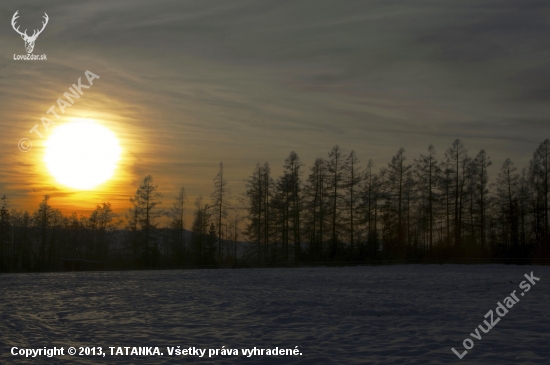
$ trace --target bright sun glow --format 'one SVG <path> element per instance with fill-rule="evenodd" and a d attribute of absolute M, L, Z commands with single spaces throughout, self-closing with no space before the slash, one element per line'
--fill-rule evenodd
<path fill-rule="evenodd" d="M 46 142 L 46 151 L 44 160 L 49 171 L 59 183 L 72 188 L 83 190 L 89 190 L 110 179 L 113 175 L 120 157 L 121 149 L 116 136 L 108 129 L 90 120 L 80 119 L 58 126 L 52 133 Z"/>

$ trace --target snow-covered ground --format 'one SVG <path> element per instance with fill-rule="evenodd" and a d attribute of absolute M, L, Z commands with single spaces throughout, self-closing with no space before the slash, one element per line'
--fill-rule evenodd
<path fill-rule="evenodd" d="M 0 275 L 0 364 L 179 364 L 183 363 L 232 364 L 442 364 L 457 363 L 480 364 L 549 364 L 550 357 L 550 267 L 491 265 L 403 265 L 376 267 L 160 271 L 114 272 L 96 272 Z M 168 356 L 166 347 L 210 349 L 278 348 L 293 349 L 298 346 L 302 356 L 219 356 L 200 358 L 193 356 Z M 13 346 L 20 348 L 64 347 L 101 346 L 107 355 L 103 357 L 40 357 L 32 360 L 9 354 Z M 479 331 L 482 340 L 473 339 L 470 335 L 485 320 L 484 315 L 514 290 L 520 299 L 488 334 Z M 158 346 L 164 356 L 111 356 L 109 346 Z M 519 285 L 531 271 L 541 280 L 522 297 Z M 463 353 L 463 340 L 468 337 L 476 345 L 460 360 L 451 350 L 451 346 Z"/>

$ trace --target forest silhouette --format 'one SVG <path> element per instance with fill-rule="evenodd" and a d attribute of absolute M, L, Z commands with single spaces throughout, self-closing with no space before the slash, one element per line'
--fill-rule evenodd
<path fill-rule="evenodd" d="M 318 158 L 307 170 L 294 150 L 285 158 L 282 176 L 273 177 L 269 163 L 258 163 L 244 181 L 245 193 L 232 197 L 222 162 L 213 181 L 213 190 L 209 200 L 200 195 L 190 208 L 184 186 L 167 205 L 151 175 L 145 177 L 130 200 L 132 206 L 125 215 L 116 214 L 108 202 L 100 203 L 89 216 L 65 215 L 50 205 L 49 197 L 45 195 L 35 212 L 30 212 L 11 208 L 9 197 L 2 195 L 0 211 L 0 271 L 24 272 L 62 270 L 66 262 L 87 262 L 100 269 L 127 269 L 193 267 L 229 267 L 346 264 L 408 262 L 444 262 L 451 261 L 529 263 L 546 261 L 550 256 L 549 218 L 550 160 L 550 142 L 547 138 L 536 149 L 528 165 L 519 170 L 509 158 L 494 173 L 490 156 L 483 150 L 472 156 L 458 138 L 440 155 L 431 144 L 425 153 L 410 160 L 401 147 L 386 165 L 377 169 L 371 159 L 362 167 L 355 151 L 346 153 L 336 144 L 324 158 Z M 192 227 L 185 227 L 186 214 L 192 214 Z"/>

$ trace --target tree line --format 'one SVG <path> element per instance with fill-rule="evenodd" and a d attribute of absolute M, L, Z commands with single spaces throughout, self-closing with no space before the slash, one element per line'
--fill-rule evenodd
<path fill-rule="evenodd" d="M 256 262 L 358 262 L 384 260 L 456 259 L 465 258 L 491 259 L 549 257 L 548 214 L 548 203 L 550 164 L 550 140 L 546 140 L 538 146 L 528 166 L 518 170 L 509 158 L 505 160 L 491 184 L 489 171 L 492 164 L 490 157 L 484 149 L 471 156 L 458 138 L 440 156 L 431 144 L 425 153 L 409 161 L 403 148 L 399 149 L 387 165 L 376 171 L 372 159 L 362 168 L 355 152 L 346 153 L 336 144 L 324 158 L 317 158 L 310 168 L 306 169 L 296 153 L 291 151 L 284 163 L 282 176 L 274 178 L 268 163 L 257 164 L 251 176 L 245 181 L 246 191 L 243 201 L 247 214 L 246 237 L 256 244 Z"/>
<path fill-rule="evenodd" d="M 150 175 L 145 177 L 130 200 L 131 207 L 124 216 L 115 213 L 108 202 L 98 205 L 89 216 L 73 214 L 65 215 L 50 205 L 50 197 L 46 195 L 39 204 L 38 209 L 32 213 L 12 208 L 5 194 L 0 201 L 0 271 L 45 271 L 61 269 L 64 260 L 77 260 L 101 264 L 102 268 L 109 269 L 170 267 L 185 266 L 214 266 L 236 262 L 241 219 L 238 214 L 227 215 L 229 192 L 223 172 L 223 164 L 220 163 L 219 171 L 214 181 L 214 191 L 209 205 L 201 195 L 195 201 L 194 219 L 190 232 L 185 226 L 187 195 L 185 188 L 181 187 L 167 209 L 162 208 L 162 195 Z"/>
<path fill-rule="evenodd" d="M 204 267 L 308 263 L 383 262 L 389 260 L 457 259 L 464 258 L 495 259 L 526 259 L 550 257 L 548 206 L 550 167 L 550 140 L 542 141 L 527 166 L 518 171 L 510 159 L 506 159 L 490 183 L 491 157 L 483 150 L 472 156 L 458 138 L 440 155 L 431 144 L 424 154 L 409 160 L 401 147 L 386 165 L 377 169 L 371 159 L 362 167 L 355 151 L 345 152 L 337 145 L 307 169 L 293 150 L 284 161 L 282 176 L 274 177 L 268 162 L 258 163 L 244 183 L 245 193 L 232 197 L 222 162 L 213 181 L 213 190 L 209 200 L 200 195 L 194 202 L 192 226 L 185 229 L 187 194 L 183 185 L 166 209 L 162 204 L 163 197 L 150 175 L 143 179 L 130 201 L 131 207 L 124 216 L 114 213 L 110 203 L 101 203 L 89 216 L 65 215 L 50 205 L 46 195 L 33 213 L 12 208 L 5 194 L 0 201 L 0 271 L 35 271 L 58 270 L 63 259 L 79 259 L 99 262 L 103 268 L 144 268 L 186 266 Z"/>

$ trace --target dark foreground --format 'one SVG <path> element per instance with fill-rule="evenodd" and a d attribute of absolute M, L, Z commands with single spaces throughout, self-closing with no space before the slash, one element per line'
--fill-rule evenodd
<path fill-rule="evenodd" d="M 0 275 L 0 363 L 12 364 L 170 364 L 193 363 L 218 364 L 421 364 L 473 363 L 478 364 L 547 364 L 550 357 L 550 267 L 502 265 L 404 265 L 399 266 L 324 268 L 105 272 L 95 272 Z M 519 300 L 487 334 L 478 329 L 481 339 L 472 338 L 478 325 L 484 326 L 484 316 L 514 291 Z M 25 349 L 64 348 L 65 356 L 27 358 L 10 354 Z M 531 271 L 540 279 L 523 297 L 520 284 Z M 297 345 L 300 354 L 288 356 L 266 355 L 266 350 L 295 350 Z M 465 350 L 462 343 L 468 337 L 475 346 L 460 360 L 452 351 L 453 346 L 461 355 Z M 131 356 L 132 347 L 142 347 L 133 351 L 157 351 L 163 355 Z M 264 349 L 264 355 L 242 355 L 243 350 L 255 348 Z M 95 351 L 96 356 L 78 356 L 81 347 L 90 352 Z M 71 346 L 77 349 L 77 355 L 71 357 L 66 353 Z M 192 354 L 176 355 L 177 350 L 190 349 Z M 199 349 L 206 350 L 203 358 L 196 354 Z M 219 353 L 209 358 L 209 349 Z"/>

